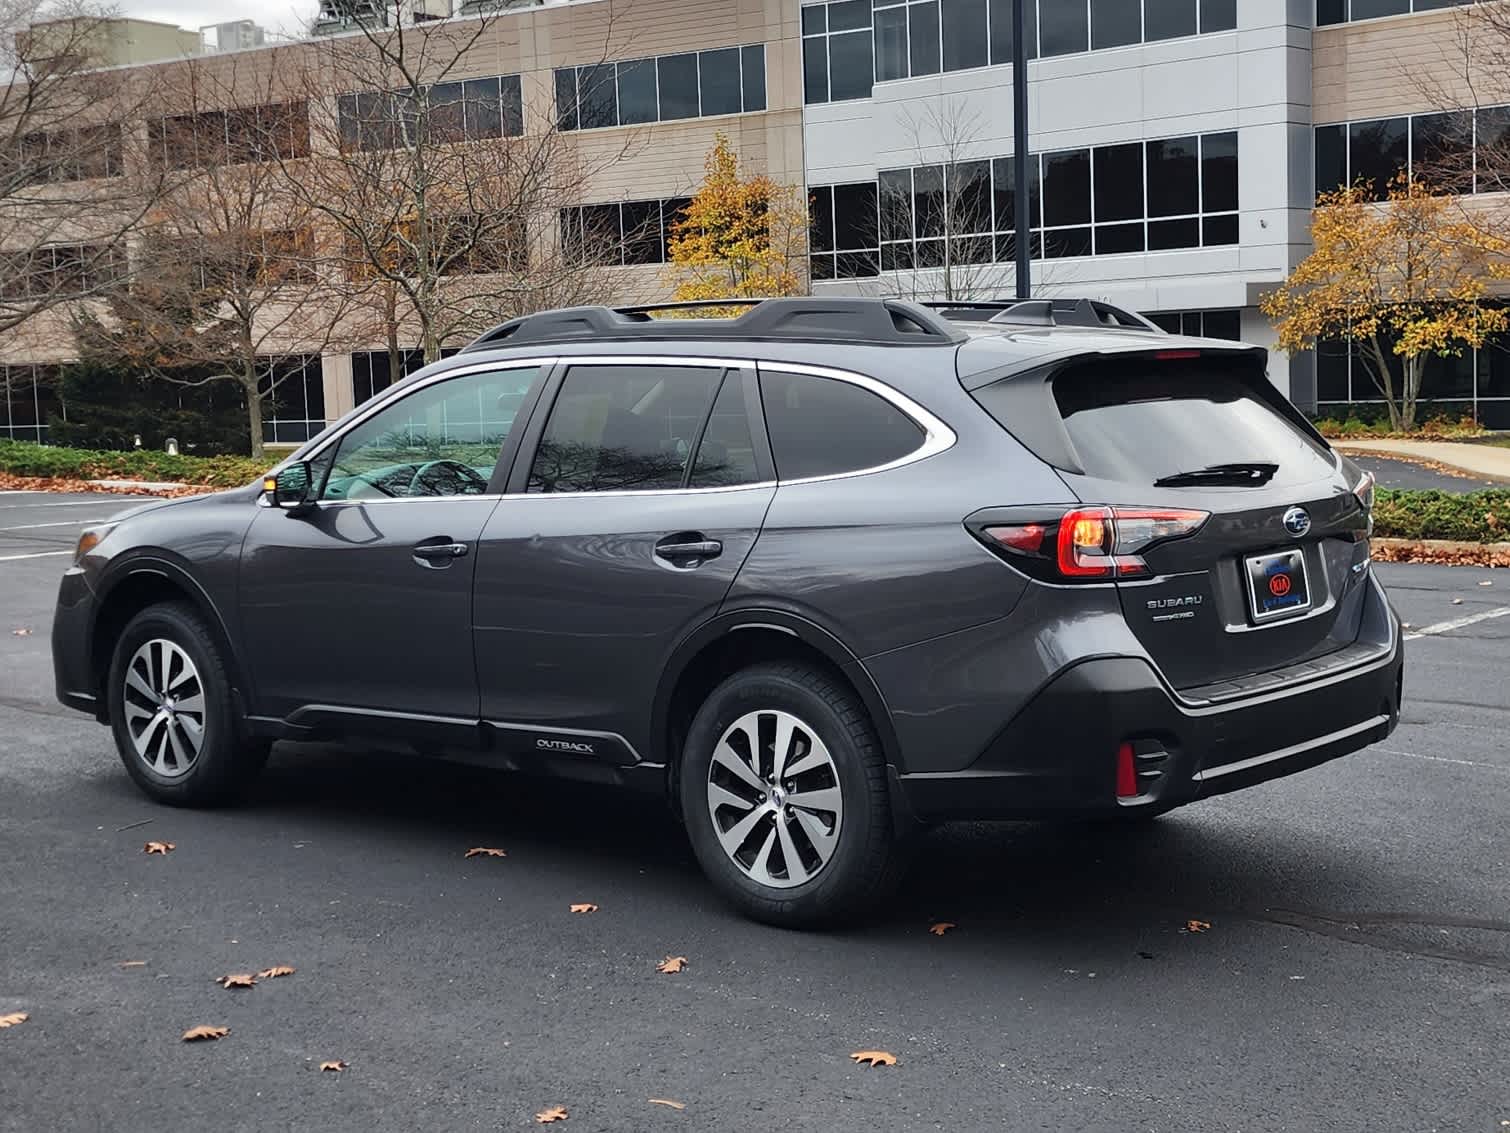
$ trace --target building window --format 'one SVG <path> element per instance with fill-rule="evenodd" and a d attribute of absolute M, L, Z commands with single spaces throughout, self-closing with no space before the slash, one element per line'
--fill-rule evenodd
<path fill-rule="evenodd" d="M 95 126 L 36 132 L 23 136 L 10 147 L 7 178 L 11 183 L 32 185 L 53 182 L 65 182 L 121 176 L 124 172 L 121 126 L 115 122 Z"/>
<path fill-rule="evenodd" d="M 761 111 L 766 110 L 765 45 L 753 45 L 557 69 L 554 75 L 558 124 L 562 130 L 590 129 Z"/>
<path fill-rule="evenodd" d="M 1238 138 L 1233 132 L 1053 152 L 1030 157 L 1030 213 L 1033 259 L 1064 258 L 1234 245 L 1238 242 Z M 816 187 L 812 190 L 812 278 L 816 281 L 954 264 L 1014 261 L 1016 233 L 1015 168 L 1010 157 L 882 170 L 877 181 Z"/>
<path fill-rule="evenodd" d="M 149 126 L 149 143 L 157 161 L 166 168 L 177 170 L 307 157 L 310 151 L 308 108 L 305 101 L 290 102 L 169 116 L 153 120 Z"/>
<path fill-rule="evenodd" d="M 97 294 L 126 275 L 125 251 L 116 245 L 96 244 L 57 244 L 45 245 L 19 252 L 0 255 L 0 302 L 83 297 Z"/>
<path fill-rule="evenodd" d="M 1145 317 L 1171 334 L 1237 341 L 1241 339 L 1241 311 L 1237 309 L 1146 313 Z"/>
<path fill-rule="evenodd" d="M 319 354 L 297 355 L 268 357 L 263 359 L 260 385 L 266 404 L 263 422 L 263 439 L 265 443 L 304 443 L 326 426 L 322 361 Z"/>
<path fill-rule="evenodd" d="M 669 246 L 673 228 L 690 204 L 690 198 L 669 198 L 577 206 L 560 210 L 559 219 L 563 252 L 571 262 L 626 266 L 659 264 L 670 261 Z"/>
<path fill-rule="evenodd" d="M 351 355 L 352 363 L 354 404 L 360 405 L 399 380 L 423 367 L 424 363 L 423 350 L 416 348 L 405 348 L 400 350 L 400 373 L 393 374 L 388 351 L 355 352 Z"/>
<path fill-rule="evenodd" d="M 812 280 L 823 280 L 873 277 L 878 273 L 879 237 L 876 181 L 813 187 L 811 191 L 810 270 Z"/>
<path fill-rule="evenodd" d="M 1316 26 L 1323 26 L 1411 13 L 1419 13 L 1469 4 L 1478 0 L 1316 0 Z"/>
<path fill-rule="evenodd" d="M 870 97 L 874 83 L 1013 62 L 1012 0 L 870 0 L 832 0 L 801 7 L 805 102 L 810 104 Z M 1027 58 L 1085 52 L 1183 36 L 1234 30 L 1237 0 L 1058 0 L 1028 0 L 1024 14 Z"/>
<path fill-rule="evenodd" d="M 49 366 L 21 364 L 17 365 L 0 365 L 0 438 L 46 443 L 49 416 L 67 418 L 57 392 L 57 368 Z"/>
<path fill-rule="evenodd" d="M 1436 191 L 1457 194 L 1503 192 L 1507 189 L 1501 156 L 1510 142 L 1510 107 L 1502 106 L 1316 126 L 1314 137 L 1314 166 L 1316 195 L 1360 184 L 1374 201 L 1387 199 L 1391 181 L 1402 172 L 1431 184 Z"/>
<path fill-rule="evenodd" d="M 519 75 L 503 75 L 438 84 L 413 91 L 347 93 L 337 99 L 340 146 L 343 152 L 390 149 L 419 137 L 421 130 L 430 142 L 457 142 L 519 136 L 523 133 L 521 81 Z"/>

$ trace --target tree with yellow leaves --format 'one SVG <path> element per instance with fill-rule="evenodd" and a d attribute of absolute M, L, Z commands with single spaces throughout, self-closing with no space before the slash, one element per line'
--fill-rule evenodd
<path fill-rule="evenodd" d="M 672 227 L 667 274 L 677 300 L 775 297 L 801 294 L 806 291 L 805 255 L 808 213 L 796 190 L 765 175 L 744 175 L 728 138 L 720 132 L 705 161 L 705 179 L 680 218 Z"/>
<path fill-rule="evenodd" d="M 1279 348 L 1291 353 L 1313 347 L 1319 338 L 1347 341 L 1386 401 L 1393 429 L 1407 431 L 1415 427 L 1416 408 L 1427 360 L 1433 356 L 1456 356 L 1510 326 L 1510 317 L 1502 306 L 1485 304 L 1490 280 L 1510 276 L 1510 243 L 1472 224 L 1450 218 L 1451 198 L 1438 195 L 1419 179 L 1411 181 L 1402 174 L 1391 183 L 1387 202 L 1374 204 L 1371 186 L 1357 185 L 1320 195 L 1312 220 L 1313 250 L 1281 287 L 1266 297 L 1260 307 L 1276 324 Z"/>

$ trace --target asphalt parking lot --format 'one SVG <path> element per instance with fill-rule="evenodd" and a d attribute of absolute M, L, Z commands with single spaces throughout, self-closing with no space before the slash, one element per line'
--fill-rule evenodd
<path fill-rule="evenodd" d="M 121 770 L 105 729 L 53 702 L 48 634 L 56 582 L 80 527 L 130 503 L 109 499 L 0 493 L 0 1013 L 28 1012 L 26 1023 L 0 1031 L 0 1129 L 526 1129 L 552 1104 L 568 1108 L 567 1130 L 1464 1130 L 1502 1133 L 1510 1112 L 1510 572 L 1427 566 L 1377 566 L 1411 632 L 1403 725 L 1385 744 L 1299 776 L 1189 807 L 1143 829 L 1011 824 L 945 826 L 921 840 L 902 890 L 876 923 L 833 935 L 788 933 L 741 921 L 715 901 L 665 812 L 634 798 L 463 767 L 313 746 L 279 746 L 250 804 L 218 813 L 167 810 L 144 801 Z M 216 976 L 284 964 L 297 972 L 243 991 L 218 988 Z M 200 1023 L 231 1028 L 220 1042 L 180 1043 L 181 1032 Z M 868 1070 L 847 1057 L 863 1048 L 894 1052 L 898 1065 Z M 655 971 L 668 954 L 689 959 L 679 975 Z M 143 855 L 146 839 L 174 842 L 169 856 Z M 462 856 L 472 846 L 503 848 L 506 858 Z"/>

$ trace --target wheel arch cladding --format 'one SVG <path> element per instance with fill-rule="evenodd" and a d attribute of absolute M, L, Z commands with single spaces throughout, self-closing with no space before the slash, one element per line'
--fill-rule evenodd
<path fill-rule="evenodd" d="M 718 619 L 691 635 L 678 649 L 663 676 L 653 709 L 652 734 L 668 770 L 668 781 L 675 789 L 676 769 L 691 720 L 709 693 L 731 674 L 751 665 L 773 661 L 803 661 L 832 674 L 860 698 L 880 739 L 887 762 L 899 766 L 898 745 L 887 705 L 863 666 L 844 645 L 821 628 L 789 615 L 762 612 L 733 619 Z"/>
<path fill-rule="evenodd" d="M 208 627 L 234 683 L 233 696 L 240 701 L 242 710 L 247 711 L 245 675 L 220 615 L 202 589 L 180 571 L 168 564 L 155 561 L 134 563 L 112 577 L 100 596 L 100 606 L 90 636 L 90 669 L 99 697 L 101 716 L 107 712 L 106 682 L 116 643 L 130 620 L 147 607 L 163 603 L 177 603 L 189 606 L 202 618 Z"/>

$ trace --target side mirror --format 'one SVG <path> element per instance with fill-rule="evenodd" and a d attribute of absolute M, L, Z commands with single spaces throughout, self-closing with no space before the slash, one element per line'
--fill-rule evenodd
<path fill-rule="evenodd" d="M 314 502 L 314 487 L 312 471 L 308 462 L 296 462 L 285 467 L 275 475 L 268 475 L 264 480 L 264 491 L 272 505 L 295 515 L 312 510 Z"/>

